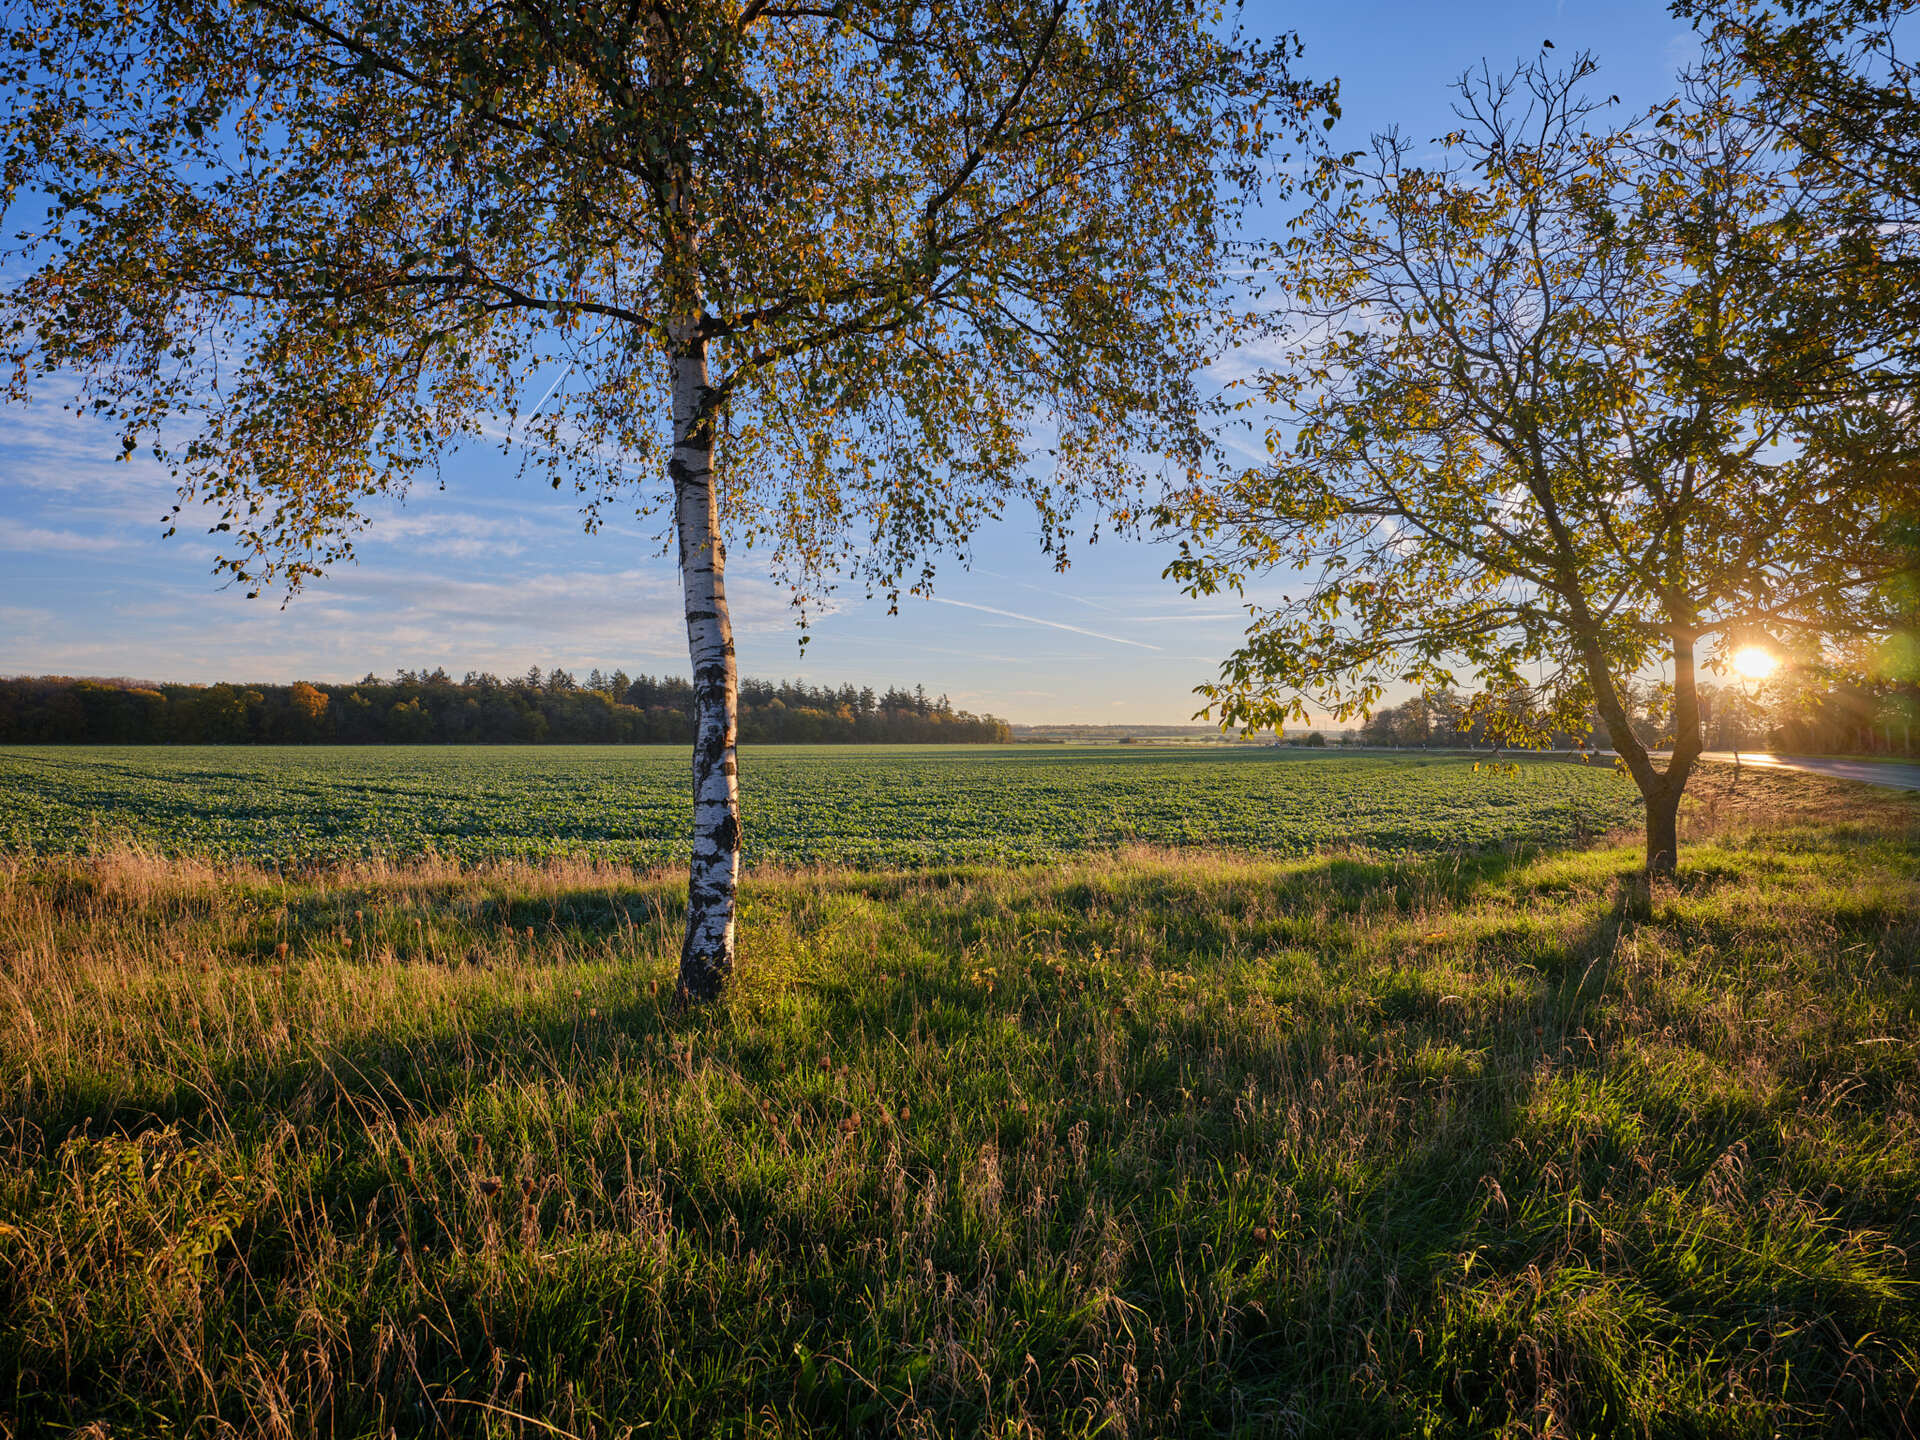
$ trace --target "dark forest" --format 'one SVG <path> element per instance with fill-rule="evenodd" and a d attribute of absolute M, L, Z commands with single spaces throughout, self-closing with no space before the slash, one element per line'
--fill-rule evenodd
<path fill-rule="evenodd" d="M 457 682 L 443 670 L 401 671 L 390 680 L 368 675 L 356 683 L 229 684 L 196 685 L 53 676 L 0 679 L 0 743 L 159 744 L 689 744 L 693 736 L 694 692 L 686 679 L 594 670 L 583 680 L 560 668 L 544 673 L 537 666 L 516 679 L 470 672 Z M 743 743 L 997 743 L 1012 739 L 1007 721 L 954 708 L 945 696 L 929 697 L 924 689 L 831 687 L 747 679 L 740 682 L 740 738 Z"/>

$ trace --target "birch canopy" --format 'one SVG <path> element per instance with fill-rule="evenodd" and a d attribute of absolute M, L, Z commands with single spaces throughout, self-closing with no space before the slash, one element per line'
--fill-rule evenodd
<path fill-rule="evenodd" d="M 577 495 L 590 529 L 614 507 L 660 513 L 677 531 L 700 720 L 694 877 L 683 978 L 691 995 L 717 994 L 732 963 L 732 891 L 739 821 L 733 778 L 733 660 L 723 581 L 726 536 L 761 544 L 802 601 L 843 575 L 893 598 L 931 583 L 933 559 L 1016 499 L 1033 504 L 1043 545 L 1054 554 L 1087 517 L 1132 518 L 1150 466 L 1193 467 L 1204 443 L 1192 377 L 1213 336 L 1206 317 L 1237 214 L 1328 92 L 1290 77 L 1296 45 L 1246 38 L 1222 14 L 1183 3 L 565 3 L 40 0 L 9 9 L 1 76 L 10 284 L 3 301 L 14 398 L 56 381 L 117 427 L 128 454 L 150 446 L 179 479 L 182 524 L 208 506 L 224 572 L 251 588 L 296 588 L 347 557 L 376 500 L 432 474 L 448 447 L 506 425 L 529 469 Z"/>
<path fill-rule="evenodd" d="M 1827 374 L 1832 360 L 1819 333 L 1778 345 L 1771 268 L 1790 266 L 1819 233 L 1777 225 L 1789 177 L 1721 94 L 1705 88 L 1635 123 L 1608 125 L 1606 104 L 1582 97 L 1594 65 L 1584 57 L 1562 72 L 1537 62 L 1511 78 L 1471 77 L 1460 86 L 1459 128 L 1429 148 L 1394 134 L 1326 163 L 1296 234 L 1271 259 L 1291 302 L 1260 324 L 1281 355 L 1257 387 L 1279 419 L 1268 439 L 1273 460 L 1190 490 L 1161 512 L 1186 533 L 1171 572 L 1196 594 L 1236 589 L 1259 577 L 1287 587 L 1284 599 L 1254 608 L 1251 631 L 1204 694 L 1228 722 L 1275 725 L 1315 704 L 1343 718 L 1371 707 L 1392 684 L 1444 690 L 1469 678 L 1482 688 L 1476 717 L 1519 744 L 1600 721 L 1647 803 L 1649 871 L 1674 867 L 1677 804 L 1702 747 L 1697 673 L 1743 643 L 1806 643 L 1887 623 L 1885 583 L 1902 569 L 1901 512 L 1912 505 L 1910 422 L 1904 412 L 1860 395 L 1828 401 L 1817 414 L 1772 403 L 1791 371 L 1756 384 L 1756 360 Z M 1635 738 L 1625 703 L 1630 687 L 1654 672 L 1664 675 L 1672 733 L 1665 758 Z"/>

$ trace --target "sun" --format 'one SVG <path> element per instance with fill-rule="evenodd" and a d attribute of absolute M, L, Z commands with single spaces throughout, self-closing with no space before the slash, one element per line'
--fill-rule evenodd
<path fill-rule="evenodd" d="M 1779 659 L 1770 649 L 1757 645 L 1748 645 L 1736 651 L 1731 658 L 1730 664 L 1734 672 L 1744 680 L 1755 682 L 1764 681 L 1777 669 Z"/>

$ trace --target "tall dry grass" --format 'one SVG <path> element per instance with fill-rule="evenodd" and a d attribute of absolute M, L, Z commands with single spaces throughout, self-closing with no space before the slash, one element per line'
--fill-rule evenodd
<path fill-rule="evenodd" d="M 672 1005 L 678 882 L 607 866 L 355 866 L 290 875 L 143 857 L 0 864 L 0 1433 L 359 1435 L 1903 1434 L 1915 1429 L 1920 1148 L 1920 858 L 1911 803 L 1775 778 L 1700 803 L 1677 885 L 1647 891 L 1629 846 L 1382 862 L 1358 853 L 1293 861 L 1142 849 L 1046 869 L 756 873 L 745 891 L 743 982 L 727 1007 L 688 1013 Z"/>

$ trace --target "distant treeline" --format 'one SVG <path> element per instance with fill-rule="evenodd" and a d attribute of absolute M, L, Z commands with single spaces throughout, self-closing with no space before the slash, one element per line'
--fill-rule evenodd
<path fill-rule="evenodd" d="M 162 684 L 53 676 L 0 679 L 0 743 L 203 744 L 692 743 L 693 689 L 686 679 L 594 671 L 582 681 L 560 668 L 544 674 L 536 667 L 517 679 L 471 672 L 456 682 L 442 669 L 366 678 L 354 684 Z M 1007 721 L 954 709 L 945 696 L 930 698 L 923 687 L 908 691 L 743 680 L 740 684 L 740 737 L 746 743 L 994 743 L 1012 739 Z"/>
<path fill-rule="evenodd" d="M 1784 753 L 1848 753 L 1912 755 L 1920 736 L 1920 685 L 1826 667 L 1802 666 L 1750 696 L 1738 683 L 1703 684 L 1698 688 L 1703 742 L 1708 749 L 1767 748 Z M 1359 733 L 1360 743 L 1380 746 L 1449 748 L 1492 744 L 1485 725 L 1469 716 L 1470 697 L 1443 689 L 1372 713 Z M 1622 697 L 1637 739 L 1651 748 L 1672 742 L 1671 697 L 1664 686 L 1627 685 Z M 1557 748 L 1611 744 L 1599 715 L 1590 713 L 1584 732 L 1556 732 L 1551 743 Z M 1503 697 L 1502 709 L 1527 705 L 1525 696 Z"/>

